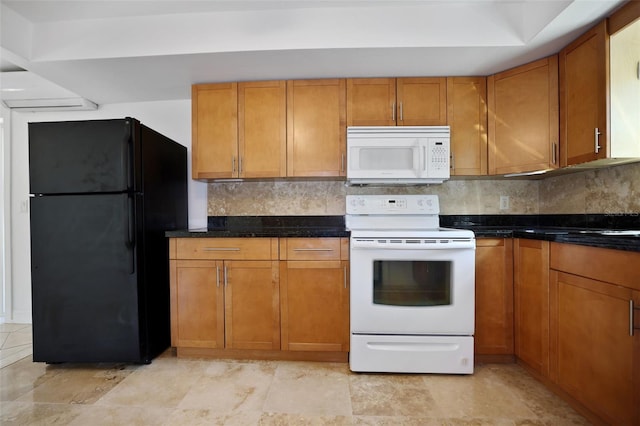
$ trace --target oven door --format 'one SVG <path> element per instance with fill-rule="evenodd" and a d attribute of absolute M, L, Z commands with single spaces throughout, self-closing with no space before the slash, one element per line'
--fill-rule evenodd
<path fill-rule="evenodd" d="M 448 335 L 474 335 L 475 275 L 475 244 L 474 240 L 459 243 L 449 240 L 444 244 L 432 243 L 430 249 L 425 242 L 416 244 L 414 240 L 395 240 L 387 239 L 382 248 L 376 247 L 376 240 L 351 238 L 351 319 L 351 330 L 353 334 Z"/>

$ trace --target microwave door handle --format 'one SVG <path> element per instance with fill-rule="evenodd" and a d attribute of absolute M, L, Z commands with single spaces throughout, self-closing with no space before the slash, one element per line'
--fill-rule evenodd
<path fill-rule="evenodd" d="M 422 147 L 419 143 L 418 145 L 414 147 L 413 152 L 414 150 L 414 156 L 413 165 L 416 177 L 420 177 L 424 166 L 422 152 Z"/>

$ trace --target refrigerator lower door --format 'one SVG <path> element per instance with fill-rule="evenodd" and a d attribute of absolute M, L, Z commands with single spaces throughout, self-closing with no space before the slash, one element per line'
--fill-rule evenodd
<path fill-rule="evenodd" d="M 31 197 L 32 306 L 33 314 L 33 361 L 56 362 L 149 362 L 144 352 L 145 340 L 140 331 L 144 326 L 144 304 L 138 290 L 140 275 L 137 267 L 134 204 L 135 197 L 125 194 L 96 194 L 92 195 L 69 195 Z"/>

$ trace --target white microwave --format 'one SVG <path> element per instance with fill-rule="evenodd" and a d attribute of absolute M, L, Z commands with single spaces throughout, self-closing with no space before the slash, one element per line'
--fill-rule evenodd
<path fill-rule="evenodd" d="M 377 126 L 373 127 L 355 126 L 347 128 L 347 181 L 351 184 L 424 184 L 441 183 L 450 177 L 450 126 Z"/>

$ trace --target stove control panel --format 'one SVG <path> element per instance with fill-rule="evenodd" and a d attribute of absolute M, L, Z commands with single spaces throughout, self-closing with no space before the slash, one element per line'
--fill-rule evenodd
<path fill-rule="evenodd" d="M 373 215 L 377 214 L 410 215 L 435 215 L 439 214 L 439 203 L 437 195 L 347 195 L 346 200 L 346 213 L 353 215 Z"/>

